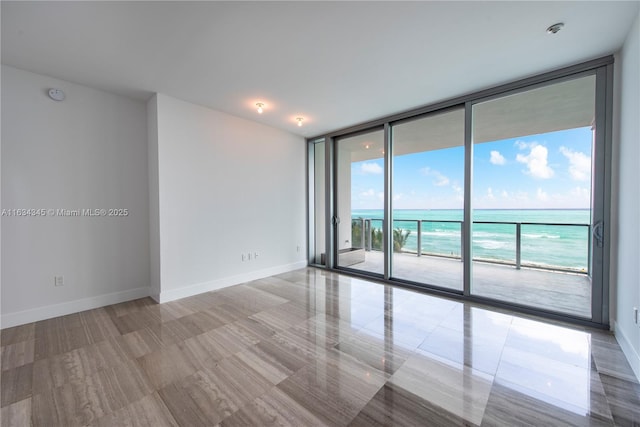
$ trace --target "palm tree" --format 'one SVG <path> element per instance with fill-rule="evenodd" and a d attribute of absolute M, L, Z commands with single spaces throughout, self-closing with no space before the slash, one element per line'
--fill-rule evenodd
<path fill-rule="evenodd" d="M 382 229 L 372 228 L 371 233 L 371 241 L 372 249 L 381 251 L 383 246 L 383 238 Z"/>
<path fill-rule="evenodd" d="M 393 230 L 393 234 L 394 240 L 393 239 L 394 252 L 401 252 L 403 247 L 404 247 L 411 232 L 410 230 L 403 231 L 400 227 Z"/>

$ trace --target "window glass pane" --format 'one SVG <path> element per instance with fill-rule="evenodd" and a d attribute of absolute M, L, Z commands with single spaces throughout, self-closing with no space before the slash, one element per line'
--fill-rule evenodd
<path fill-rule="evenodd" d="M 478 104 L 473 107 L 473 246 L 472 293 L 496 299 L 584 317 L 591 318 L 590 240 L 592 177 L 592 158 L 595 116 L 595 76 L 588 76 L 542 87 Z"/>
<path fill-rule="evenodd" d="M 461 236 L 464 200 L 464 109 L 460 108 L 395 125 L 392 129 L 393 153 L 393 227 L 394 247 L 392 277 L 457 290 L 463 290 L 463 272 L 461 258 Z"/>
<path fill-rule="evenodd" d="M 313 212 L 310 212 L 312 219 L 311 231 L 313 234 L 312 244 L 310 248 L 310 257 L 311 263 L 326 265 L 326 255 L 325 244 L 326 240 L 325 229 L 325 152 L 325 141 L 312 143 L 309 150 L 312 150 L 311 156 L 313 171 L 312 179 L 313 181 L 311 189 L 313 200 Z"/>
<path fill-rule="evenodd" d="M 336 244 L 338 251 L 338 266 L 358 270 L 380 274 L 384 274 L 384 261 L 382 232 L 384 216 L 383 208 L 384 198 L 384 135 L 382 129 L 337 140 L 337 208 L 339 220 Z"/>

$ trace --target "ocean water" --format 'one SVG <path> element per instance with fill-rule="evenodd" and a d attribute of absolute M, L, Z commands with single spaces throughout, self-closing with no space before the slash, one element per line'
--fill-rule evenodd
<path fill-rule="evenodd" d="M 521 223 L 521 261 L 523 265 L 553 267 L 586 272 L 588 268 L 589 258 L 589 237 L 590 209 L 577 209 L 573 210 L 475 210 L 473 217 L 473 259 L 483 259 L 502 262 L 515 263 L 516 253 L 516 222 Z M 463 216 L 463 210 L 393 210 L 394 227 L 411 231 L 403 251 L 417 252 L 417 220 L 423 220 L 421 230 L 421 243 L 422 253 L 460 257 L 461 251 L 461 231 Z M 359 218 L 371 219 L 372 228 L 382 228 L 383 210 L 353 210 L 352 215 L 354 222 Z"/>

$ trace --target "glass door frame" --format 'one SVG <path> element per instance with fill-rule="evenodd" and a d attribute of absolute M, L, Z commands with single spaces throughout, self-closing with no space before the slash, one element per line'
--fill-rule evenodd
<path fill-rule="evenodd" d="M 326 150 L 326 196 L 325 200 L 326 224 L 326 245 L 327 255 L 325 268 L 358 276 L 382 279 L 386 282 L 483 303 L 516 311 L 574 323 L 605 328 L 609 328 L 609 293 L 611 172 L 612 151 L 613 57 L 609 56 L 531 77 L 446 101 L 397 114 L 308 139 L 308 143 L 324 138 Z M 472 234 L 473 124 L 472 107 L 478 103 L 587 75 L 596 75 L 596 98 L 594 152 L 592 191 L 592 224 L 602 223 L 602 246 L 592 245 L 592 316 L 590 320 L 553 311 L 478 296 L 471 293 L 472 270 Z M 392 246 L 392 209 L 393 151 L 390 126 L 395 122 L 436 112 L 455 106 L 465 106 L 465 120 L 464 235 L 462 252 L 464 260 L 463 273 L 464 286 L 462 293 L 391 278 L 393 257 Z M 335 221 L 337 214 L 336 139 L 384 128 L 384 223 L 383 227 L 384 251 L 384 275 L 368 275 L 364 272 L 337 266 L 337 252 L 336 248 L 337 228 Z M 310 167 L 309 157 L 306 165 Z"/>
<path fill-rule="evenodd" d="M 389 166 L 388 195 L 386 196 L 389 200 L 389 205 L 388 215 L 390 226 L 388 233 L 393 237 L 393 223 L 395 219 L 393 216 L 393 183 L 394 161 L 392 161 L 396 153 L 394 144 L 395 140 L 394 132 L 394 128 L 409 123 L 452 113 L 458 110 L 462 112 L 464 116 L 462 125 L 465 130 L 467 129 L 466 120 L 467 116 L 465 103 L 446 107 L 420 114 L 388 122 L 389 127 L 387 136 L 388 142 L 385 149 L 389 154 L 389 158 L 388 162 Z M 397 277 L 394 273 L 393 265 L 394 261 L 393 252 L 393 241 L 391 244 L 388 264 L 389 268 L 388 275 L 385 275 L 385 279 L 390 280 L 397 281 L 421 287 L 427 287 L 431 290 L 436 291 L 441 291 L 460 295 L 464 295 L 464 262 L 463 265 L 463 275 L 462 279 L 463 289 L 459 290 L 433 283 L 416 282 L 409 279 Z M 465 171 L 467 170 L 466 160 L 468 157 L 466 149 L 466 135 L 462 145 L 464 152 L 463 166 Z M 464 249 L 469 246 L 466 241 L 462 241 L 461 256 L 464 261 L 465 258 Z M 466 194 L 466 172 L 462 183 Z M 463 218 L 463 227 L 466 225 Z M 465 232 L 463 228 L 462 233 Z"/>
<path fill-rule="evenodd" d="M 332 155 L 327 163 L 331 163 L 331 181 L 327 182 L 328 188 L 331 188 L 329 205 L 331 209 L 331 214 L 327 216 L 327 230 L 330 230 L 332 249 L 330 260 L 331 268 L 346 271 L 352 274 L 368 276 L 373 278 L 389 280 L 390 276 L 389 251 L 390 244 L 389 239 L 391 232 L 389 228 L 388 213 L 388 204 L 390 192 L 390 187 L 389 180 L 390 176 L 389 145 L 389 124 L 385 122 L 382 126 L 378 125 L 368 127 L 364 127 L 330 138 L 331 152 Z M 382 130 L 384 139 L 383 146 L 384 154 L 383 158 L 384 164 L 384 183 L 383 222 L 382 226 L 383 244 L 382 248 L 384 260 L 384 269 L 382 274 L 353 269 L 346 266 L 339 266 L 339 248 L 336 242 L 339 242 L 339 225 L 343 219 L 339 215 L 339 182 L 338 177 L 339 163 L 338 146 L 340 139 L 344 139 Z"/>
<path fill-rule="evenodd" d="M 306 250 L 308 265 L 316 267 L 324 267 L 326 264 L 326 259 L 331 252 L 327 250 L 326 227 L 325 230 L 325 236 L 316 236 L 316 225 L 318 220 L 322 221 L 324 219 L 316 217 L 316 189 L 318 177 L 316 173 L 316 144 L 324 144 L 325 148 L 324 158 L 325 168 L 323 175 L 325 182 L 320 184 L 325 188 L 325 200 L 327 195 L 326 192 L 327 171 L 332 171 L 327 166 L 330 150 L 327 149 L 327 144 L 324 137 L 307 140 L 307 152 L 306 163 L 307 177 L 306 175 L 307 187 L 306 195 L 307 201 L 307 248 Z M 325 239 L 325 264 L 314 261 L 318 259 L 316 239 Z M 326 200 L 320 201 L 321 205 L 320 208 L 325 205 L 324 215 L 325 219 L 327 214 L 326 204 Z"/>
<path fill-rule="evenodd" d="M 611 115 L 613 76 L 613 63 L 601 67 L 568 74 L 465 102 L 465 167 L 464 248 L 464 258 L 472 262 L 464 262 L 464 295 L 472 300 L 522 308 L 526 311 L 536 311 L 573 318 L 574 316 L 544 309 L 536 309 L 532 307 L 475 295 L 471 291 L 473 271 L 472 248 L 473 220 L 473 116 L 472 112 L 475 105 L 540 88 L 589 76 L 595 76 L 595 136 L 593 142 L 592 184 L 591 195 L 591 226 L 589 232 L 590 255 L 591 299 L 591 317 L 589 321 L 599 325 L 608 324 L 609 318 L 609 279 L 610 215 L 610 192 L 611 170 L 607 165 L 611 165 L 611 143 L 612 121 Z M 602 245 L 597 245 L 592 237 L 593 224 L 602 224 Z"/>

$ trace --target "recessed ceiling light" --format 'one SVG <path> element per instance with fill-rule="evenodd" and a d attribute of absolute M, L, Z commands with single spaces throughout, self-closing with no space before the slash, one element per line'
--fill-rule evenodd
<path fill-rule="evenodd" d="M 564 23 L 560 22 L 552 25 L 547 28 L 546 32 L 549 34 L 555 34 L 559 32 L 564 26 Z"/>
<path fill-rule="evenodd" d="M 302 123 L 304 119 L 303 117 L 298 117 L 296 118 L 297 124 L 300 128 L 302 125 Z"/>
<path fill-rule="evenodd" d="M 255 104 L 257 108 L 257 112 L 260 114 L 264 113 L 263 112 L 264 103 L 259 102 Z"/>

